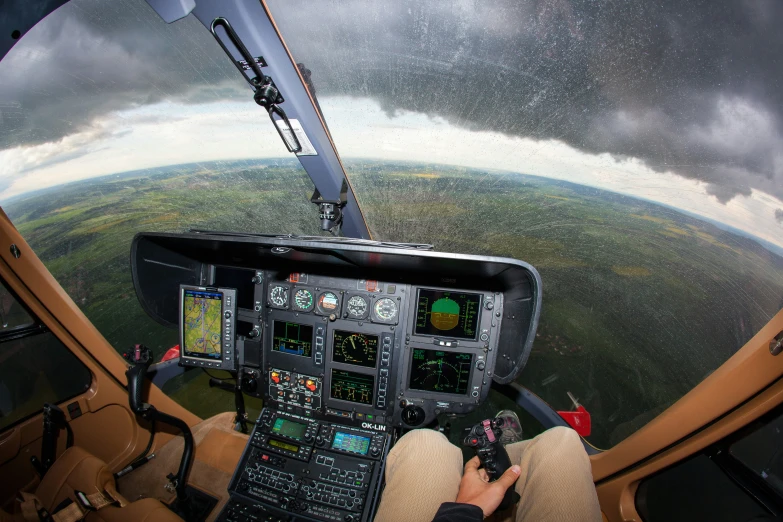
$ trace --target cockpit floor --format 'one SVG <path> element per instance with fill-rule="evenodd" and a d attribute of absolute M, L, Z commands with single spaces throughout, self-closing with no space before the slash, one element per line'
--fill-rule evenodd
<path fill-rule="evenodd" d="M 194 461 L 189 474 L 189 484 L 219 499 L 218 504 L 206 521 L 214 521 L 228 498 L 227 487 L 248 440 L 248 435 L 233 431 L 234 412 L 227 412 L 212 417 L 203 421 L 192 428 L 196 448 Z M 183 439 L 178 436 L 154 452 L 156 456 L 148 463 L 118 480 L 118 489 L 129 501 L 150 497 L 169 504 L 176 496 L 165 489 L 168 474 L 177 471 L 183 448 Z"/>

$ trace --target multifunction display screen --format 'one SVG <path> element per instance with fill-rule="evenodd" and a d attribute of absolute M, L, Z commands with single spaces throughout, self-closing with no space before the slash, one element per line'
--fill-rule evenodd
<path fill-rule="evenodd" d="M 331 448 L 362 455 L 366 455 L 368 452 L 371 440 L 371 438 L 338 431 L 335 434 Z"/>
<path fill-rule="evenodd" d="M 481 294 L 424 289 L 418 289 L 416 321 L 414 333 L 418 335 L 442 336 L 461 339 L 476 339 L 481 306 Z"/>
<path fill-rule="evenodd" d="M 373 368 L 376 366 L 379 337 L 372 335 L 336 330 L 334 332 L 333 355 L 333 361 L 343 363 Z"/>
<path fill-rule="evenodd" d="M 374 388 L 375 376 L 344 370 L 332 369 L 330 390 L 332 398 L 357 403 L 371 405 L 373 404 Z"/>
<path fill-rule="evenodd" d="M 301 441 L 307 428 L 307 425 L 281 418 L 277 418 L 272 426 L 271 431 L 276 434 Z"/>
<path fill-rule="evenodd" d="M 223 317 L 222 302 L 223 294 L 219 292 L 214 292 L 185 289 L 183 293 L 183 356 L 207 359 L 215 359 L 220 360 L 222 355 L 222 323 Z"/>
<path fill-rule="evenodd" d="M 415 348 L 412 351 L 412 362 L 408 387 L 415 390 L 455 394 L 466 394 L 468 390 L 470 371 L 474 354 Z"/>
<path fill-rule="evenodd" d="M 312 352 L 313 327 L 309 325 L 305 325 L 296 323 L 279 321 L 274 321 L 272 350 L 278 352 L 306 357 L 310 357 Z"/>

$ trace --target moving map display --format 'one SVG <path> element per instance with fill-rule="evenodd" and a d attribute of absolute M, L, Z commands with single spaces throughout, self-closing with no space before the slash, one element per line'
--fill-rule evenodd
<path fill-rule="evenodd" d="M 481 295 L 477 294 L 426 289 L 419 289 L 418 293 L 416 323 L 414 333 L 418 335 L 440 335 L 462 339 L 476 339 L 481 303 Z"/>
<path fill-rule="evenodd" d="M 417 390 L 443 393 L 464 394 L 468 391 L 470 371 L 474 355 L 469 353 L 451 352 L 418 348 L 414 348 L 412 352 L 412 362 L 408 388 Z"/>
<path fill-rule="evenodd" d="M 356 403 L 372 405 L 373 403 L 374 386 L 375 382 L 374 376 L 350 371 L 333 369 L 330 389 L 332 398 Z"/>
<path fill-rule="evenodd" d="M 312 350 L 313 326 L 289 322 L 279 321 L 274 321 L 273 334 L 272 350 L 284 353 L 306 357 L 310 357 Z"/>
<path fill-rule="evenodd" d="M 185 289 L 183 299 L 183 356 L 210 359 L 221 359 L 222 351 L 221 329 L 222 325 L 222 293 L 192 290 Z"/>

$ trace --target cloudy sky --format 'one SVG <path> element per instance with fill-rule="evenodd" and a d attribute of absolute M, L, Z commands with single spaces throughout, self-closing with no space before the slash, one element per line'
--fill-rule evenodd
<path fill-rule="evenodd" d="M 721 221 L 783 246 L 783 53 L 783 4 L 774 0 L 663 2 L 617 2 L 596 0 L 464 1 L 440 2 L 306 2 L 276 0 L 269 2 L 294 57 L 309 68 L 324 112 L 342 157 L 419 160 L 514 171 L 577 182 L 657 201 Z M 73 0 L 28 33 L 0 63 L 0 200 L 59 183 L 127 170 L 186 162 L 287 155 L 266 117 L 249 99 L 249 90 L 207 31 L 193 17 L 165 26 L 142 0 L 112 2 Z"/>

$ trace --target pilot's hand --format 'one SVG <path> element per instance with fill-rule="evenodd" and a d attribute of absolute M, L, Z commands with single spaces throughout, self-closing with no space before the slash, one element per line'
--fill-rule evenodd
<path fill-rule="evenodd" d="M 479 469 L 480 463 L 478 456 L 476 456 L 466 463 L 462 479 L 460 484 L 456 502 L 475 505 L 482 509 L 485 518 L 494 512 L 502 501 L 507 489 L 513 485 L 519 476 L 521 467 L 515 465 L 510 468 L 494 482 L 488 483 L 489 477 L 484 469 Z"/>

